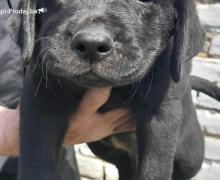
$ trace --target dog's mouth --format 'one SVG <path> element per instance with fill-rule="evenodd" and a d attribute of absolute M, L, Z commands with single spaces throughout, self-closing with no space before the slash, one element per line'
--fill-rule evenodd
<path fill-rule="evenodd" d="M 72 81 L 78 85 L 84 87 L 98 87 L 109 86 L 113 86 L 112 82 L 109 81 L 111 80 L 108 80 L 95 72 L 89 65 L 81 66 L 78 67 L 76 71 L 76 69 L 72 70 L 71 66 L 67 66 L 57 62 L 58 63 L 50 63 L 53 64 L 57 64 L 53 66 L 53 68 L 48 69 L 52 75 L 59 76 Z"/>
<path fill-rule="evenodd" d="M 80 86 L 87 87 L 97 87 L 112 86 L 112 83 L 109 81 L 99 76 L 92 72 L 88 72 L 82 75 L 76 76 L 75 76 L 72 78 L 71 78 L 74 82 Z"/>
<path fill-rule="evenodd" d="M 114 87 L 118 86 L 122 86 L 127 85 L 133 83 L 139 79 L 140 79 L 140 75 L 137 76 L 137 78 L 130 78 L 134 76 L 135 76 L 140 73 L 137 71 L 136 71 L 128 76 L 126 76 L 123 78 L 119 79 L 115 78 L 111 78 L 95 72 L 95 71 L 90 70 L 92 71 L 87 72 L 83 74 L 74 76 L 70 78 L 73 82 L 80 86 L 89 88 L 94 87 L 99 87 L 114 86 Z"/>
<path fill-rule="evenodd" d="M 125 72 L 120 74 L 116 71 L 110 70 L 110 68 L 105 67 L 93 66 L 83 63 L 79 63 L 78 68 L 74 68 L 70 65 L 66 65 L 58 62 L 50 61 L 51 65 L 52 68 L 49 68 L 50 73 L 56 76 L 60 76 L 61 77 L 69 80 L 72 81 L 79 86 L 88 88 L 95 87 L 118 86 L 122 86 L 130 84 L 134 82 L 142 77 L 142 71 L 139 71 L 140 67 L 139 68 L 140 65 L 133 68 Z"/>

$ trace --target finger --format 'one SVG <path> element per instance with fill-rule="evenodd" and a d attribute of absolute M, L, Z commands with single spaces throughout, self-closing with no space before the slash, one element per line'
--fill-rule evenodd
<path fill-rule="evenodd" d="M 82 100 L 79 105 L 78 109 L 76 113 L 78 114 L 76 115 L 80 114 L 80 116 L 87 116 L 92 114 L 96 112 L 108 99 L 110 95 L 111 89 L 111 87 L 105 87 L 103 88 L 96 88 L 88 90 L 85 94 Z"/>
<path fill-rule="evenodd" d="M 103 119 L 106 123 L 111 124 L 112 127 L 116 127 L 119 126 L 127 121 L 129 120 L 127 119 L 132 119 L 132 117 L 128 110 L 126 109 L 117 109 L 113 110 L 104 114 L 103 113 L 101 119 Z"/>
<path fill-rule="evenodd" d="M 128 116 L 129 112 L 125 109 L 116 109 L 111 111 L 110 111 L 103 114 L 98 114 L 100 117 L 100 119 L 104 119 L 102 120 L 106 122 L 104 123 L 112 124 L 110 125 L 116 127 L 117 126 L 121 123 L 124 123 L 119 121 L 123 121 L 124 119 L 122 118 Z"/>
<path fill-rule="evenodd" d="M 121 115 L 118 119 L 113 122 L 113 126 L 116 127 L 117 127 L 125 123 L 130 119 L 130 120 L 134 119 L 132 118 L 132 114 L 131 116 L 128 112 L 126 113 Z"/>
<path fill-rule="evenodd" d="M 125 132 L 135 131 L 136 130 L 136 126 L 135 123 L 132 118 L 130 119 L 129 119 L 125 122 L 121 124 L 115 128 L 114 127 L 113 134 L 115 134 Z"/>

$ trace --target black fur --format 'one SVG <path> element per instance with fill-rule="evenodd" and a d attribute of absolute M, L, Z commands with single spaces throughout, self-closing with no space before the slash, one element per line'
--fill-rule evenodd
<path fill-rule="evenodd" d="M 116 165 L 119 171 L 119 179 L 122 180 L 132 180 L 133 178 L 136 167 L 137 150 L 136 145 L 136 137 L 134 132 L 129 132 L 131 133 L 124 133 L 116 135 L 111 136 L 102 140 L 98 142 L 90 143 L 88 144 L 91 150 L 98 156 L 106 161 L 110 162 Z M 211 82 L 205 79 L 195 76 L 191 76 L 191 79 L 192 89 L 195 90 L 200 93 L 201 92 L 211 97 L 220 102 L 220 88 L 216 86 L 214 82 Z M 178 172 L 178 163 L 174 162 L 177 167 L 176 167 L 175 171 L 177 171 L 173 178 L 174 179 L 179 179 L 180 177 L 177 172 Z"/>
<path fill-rule="evenodd" d="M 189 60 L 199 52 L 203 45 L 204 33 L 199 23 L 193 0 L 154 0 L 150 1 L 126 0 L 87 0 L 83 1 L 77 0 L 38 0 L 37 8 L 44 7 L 49 10 L 46 14 L 34 16 L 21 16 L 21 22 L 19 27 L 18 18 L 11 25 L 12 29 L 16 29 L 20 36 L 16 38 L 21 47 L 24 59 L 31 60 L 21 99 L 20 152 L 19 180 L 54 180 L 59 178 L 57 167 L 60 148 L 70 118 L 77 106 L 86 89 L 95 86 L 113 86 L 110 99 L 99 111 L 104 112 L 120 107 L 129 109 L 137 125 L 137 138 L 138 156 L 137 167 L 132 165 L 128 167 L 131 172 L 135 170 L 134 180 L 186 180 L 192 177 L 199 169 L 203 160 L 204 151 L 202 134 L 196 116 L 195 110 L 192 102 L 190 76 L 191 63 Z M 94 64 L 88 64 L 73 51 L 70 44 L 76 33 L 86 30 L 93 33 L 104 31 L 110 34 L 114 42 L 112 53 Z M 36 6 L 36 1 L 22 0 L 21 7 L 32 7 Z M 127 161 L 132 164 L 137 159 L 132 159 Z M 127 159 L 126 155 L 122 155 L 120 160 Z"/>

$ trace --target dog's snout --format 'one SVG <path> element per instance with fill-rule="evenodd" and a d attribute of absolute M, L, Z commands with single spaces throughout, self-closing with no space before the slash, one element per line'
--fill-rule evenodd
<path fill-rule="evenodd" d="M 106 32 L 103 29 L 102 31 L 98 30 L 99 31 L 93 30 L 89 30 L 85 31 L 82 31 L 77 33 L 74 37 L 72 43 L 72 49 L 78 56 L 84 60 L 89 62 L 91 64 L 95 63 L 100 60 L 104 57 L 108 55 L 112 52 L 113 44 L 113 40 L 110 34 Z"/>

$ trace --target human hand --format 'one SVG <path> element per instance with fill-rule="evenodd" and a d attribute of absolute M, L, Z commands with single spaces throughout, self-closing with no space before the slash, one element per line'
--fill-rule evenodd
<path fill-rule="evenodd" d="M 112 134 L 134 130 L 135 128 L 134 121 L 133 123 L 132 118 L 127 110 L 123 109 L 118 109 L 102 114 L 98 113 L 97 111 L 108 99 L 110 95 L 111 88 L 95 88 L 87 91 L 80 104 L 75 114 L 71 118 L 69 125 L 64 141 L 64 145 L 70 145 L 89 142 L 96 141 L 108 136 Z M 19 107 L 15 110 L 8 109 L 0 106 L 0 154 L 7 155 L 19 155 Z"/>
<path fill-rule="evenodd" d="M 82 100 L 76 112 L 72 117 L 69 126 L 68 130 L 65 137 L 64 144 L 69 145 L 82 143 L 96 141 L 106 137 L 110 135 L 122 132 L 131 131 L 135 130 L 135 126 L 131 116 L 128 111 L 129 110 L 123 109 L 118 109 L 102 114 L 98 113 L 97 111 L 108 99 L 110 95 L 111 90 L 110 86 L 105 88 L 97 88 L 88 90 Z"/>

